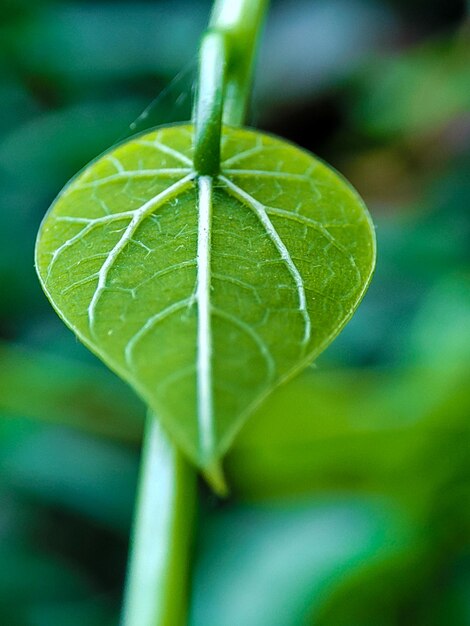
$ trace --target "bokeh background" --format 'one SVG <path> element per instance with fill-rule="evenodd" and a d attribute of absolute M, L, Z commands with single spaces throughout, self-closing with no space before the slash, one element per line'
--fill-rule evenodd
<path fill-rule="evenodd" d="M 233 497 L 218 503 L 203 486 L 195 552 L 190 626 L 470 626 L 470 49 L 464 2 L 445 0 L 273 0 L 261 51 L 251 123 L 283 136 L 318 154 L 346 175 L 365 198 L 377 227 L 379 255 L 375 280 L 353 321 L 316 364 L 268 400 L 244 429 L 225 463 Z M 106 148 L 135 130 L 189 117 L 198 38 L 207 21 L 210 3 L 186 0 L 92 1 L 2 0 L 0 26 L 0 624 L 7 626 L 112 626 L 118 621 L 137 473 L 144 408 L 130 390 L 91 356 L 58 320 L 40 290 L 33 269 L 34 238 L 41 219 L 57 192 L 76 171 Z"/>

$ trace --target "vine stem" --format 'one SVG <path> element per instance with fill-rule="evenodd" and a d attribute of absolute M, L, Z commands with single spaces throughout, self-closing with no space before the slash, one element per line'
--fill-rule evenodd
<path fill-rule="evenodd" d="M 246 114 L 251 89 L 253 69 L 259 35 L 268 4 L 268 0 L 216 0 L 211 16 L 208 30 L 202 39 L 199 58 L 199 77 L 194 119 L 195 124 L 194 159 L 194 166 L 197 173 L 202 176 L 215 176 L 219 173 L 220 161 L 220 143 L 222 122 L 229 125 L 238 126 L 243 124 Z"/>
<path fill-rule="evenodd" d="M 238 126 L 244 123 L 251 92 L 253 70 L 257 49 L 257 45 L 267 9 L 269 0 L 216 0 L 210 22 L 210 29 L 225 33 L 228 51 L 223 114 L 223 122 L 229 125 Z"/>
<path fill-rule="evenodd" d="M 190 554 L 195 516 L 196 490 L 196 473 L 175 446 L 171 443 L 154 416 L 149 412 L 146 427 L 133 532 L 131 544 L 131 554 L 125 596 L 122 626 L 182 626 L 186 625 Z"/>
<path fill-rule="evenodd" d="M 189 593 L 190 556 L 196 505 L 196 471 L 167 437 L 155 417 L 149 412 L 144 438 L 140 477 L 124 603 L 122 626 L 186 626 Z M 257 40 L 269 0 L 215 0 L 208 29 L 201 41 L 198 91 L 195 109 L 194 169 L 199 176 L 215 176 L 219 173 L 221 132 L 222 124 L 241 125 L 245 117 L 250 91 Z"/>

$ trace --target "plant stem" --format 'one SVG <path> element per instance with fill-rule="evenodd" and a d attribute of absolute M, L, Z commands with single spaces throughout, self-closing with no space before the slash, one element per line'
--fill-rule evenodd
<path fill-rule="evenodd" d="M 212 13 L 210 24 L 210 29 L 225 33 L 227 42 L 228 54 L 227 70 L 224 99 L 223 122 L 230 125 L 238 126 L 244 123 L 251 91 L 253 69 L 259 37 L 268 5 L 268 0 L 216 0 Z"/>
<path fill-rule="evenodd" d="M 216 0 L 212 13 L 209 28 L 201 40 L 197 99 L 195 109 L 195 141 L 194 166 L 197 173 L 202 176 L 214 176 L 219 173 L 220 161 L 220 142 L 222 122 L 236 126 L 243 124 L 251 90 L 253 68 L 257 42 L 269 0 Z"/>
<path fill-rule="evenodd" d="M 226 49 L 224 36 L 218 32 L 208 31 L 202 39 L 200 49 L 200 58 L 198 82 L 198 97 L 196 105 L 196 114 L 194 168 L 202 176 L 214 176 L 218 174 L 220 162 L 220 138 L 222 119 L 225 74 L 226 64 Z"/>
<path fill-rule="evenodd" d="M 195 507 L 196 473 L 166 436 L 153 415 L 149 414 L 145 435 L 141 471 L 123 616 L 122 626 L 184 626 L 187 618 L 187 608 L 190 550 Z M 195 111 L 195 138 L 194 167 L 199 176 L 217 176 L 220 165 L 220 143 L 222 122 L 233 125 L 242 125 L 245 116 L 250 92 L 256 44 L 267 6 L 269 0 L 216 0 L 209 27 L 201 42 L 198 93 Z M 215 466 L 208 471 L 221 492 L 225 487 L 220 469 Z"/>
<path fill-rule="evenodd" d="M 156 418 L 149 412 L 145 435 L 128 576 L 126 588 L 122 626 L 185 626 L 188 596 L 189 567 L 196 496 L 196 473 L 163 432 Z"/>

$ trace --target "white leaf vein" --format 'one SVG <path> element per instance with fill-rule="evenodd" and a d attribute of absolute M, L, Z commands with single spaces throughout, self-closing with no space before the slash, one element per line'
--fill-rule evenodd
<path fill-rule="evenodd" d="M 310 341 L 311 333 L 311 322 L 308 310 L 303 279 L 288 250 L 268 216 L 266 207 L 260 202 L 225 176 L 221 175 L 220 178 L 231 192 L 237 199 L 251 208 L 262 224 L 268 236 L 278 251 L 295 283 L 297 291 L 299 303 L 299 310 L 304 321 L 304 332 L 302 342 L 304 346 Z"/>

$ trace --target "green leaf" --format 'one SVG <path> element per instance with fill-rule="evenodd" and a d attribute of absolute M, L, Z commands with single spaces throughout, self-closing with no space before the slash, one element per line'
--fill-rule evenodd
<path fill-rule="evenodd" d="M 221 174 L 216 178 L 195 175 L 192 166 L 193 131 L 191 125 L 159 128 L 112 149 L 81 172 L 58 196 L 40 228 L 36 261 L 42 285 L 58 313 L 86 345 L 135 388 L 194 462 L 208 470 L 229 446 L 240 426 L 256 405 L 278 385 L 306 366 L 330 343 L 353 314 L 369 283 L 375 261 L 375 240 L 369 216 L 357 193 L 338 175 L 312 155 L 277 138 L 247 129 L 223 129 Z"/>

